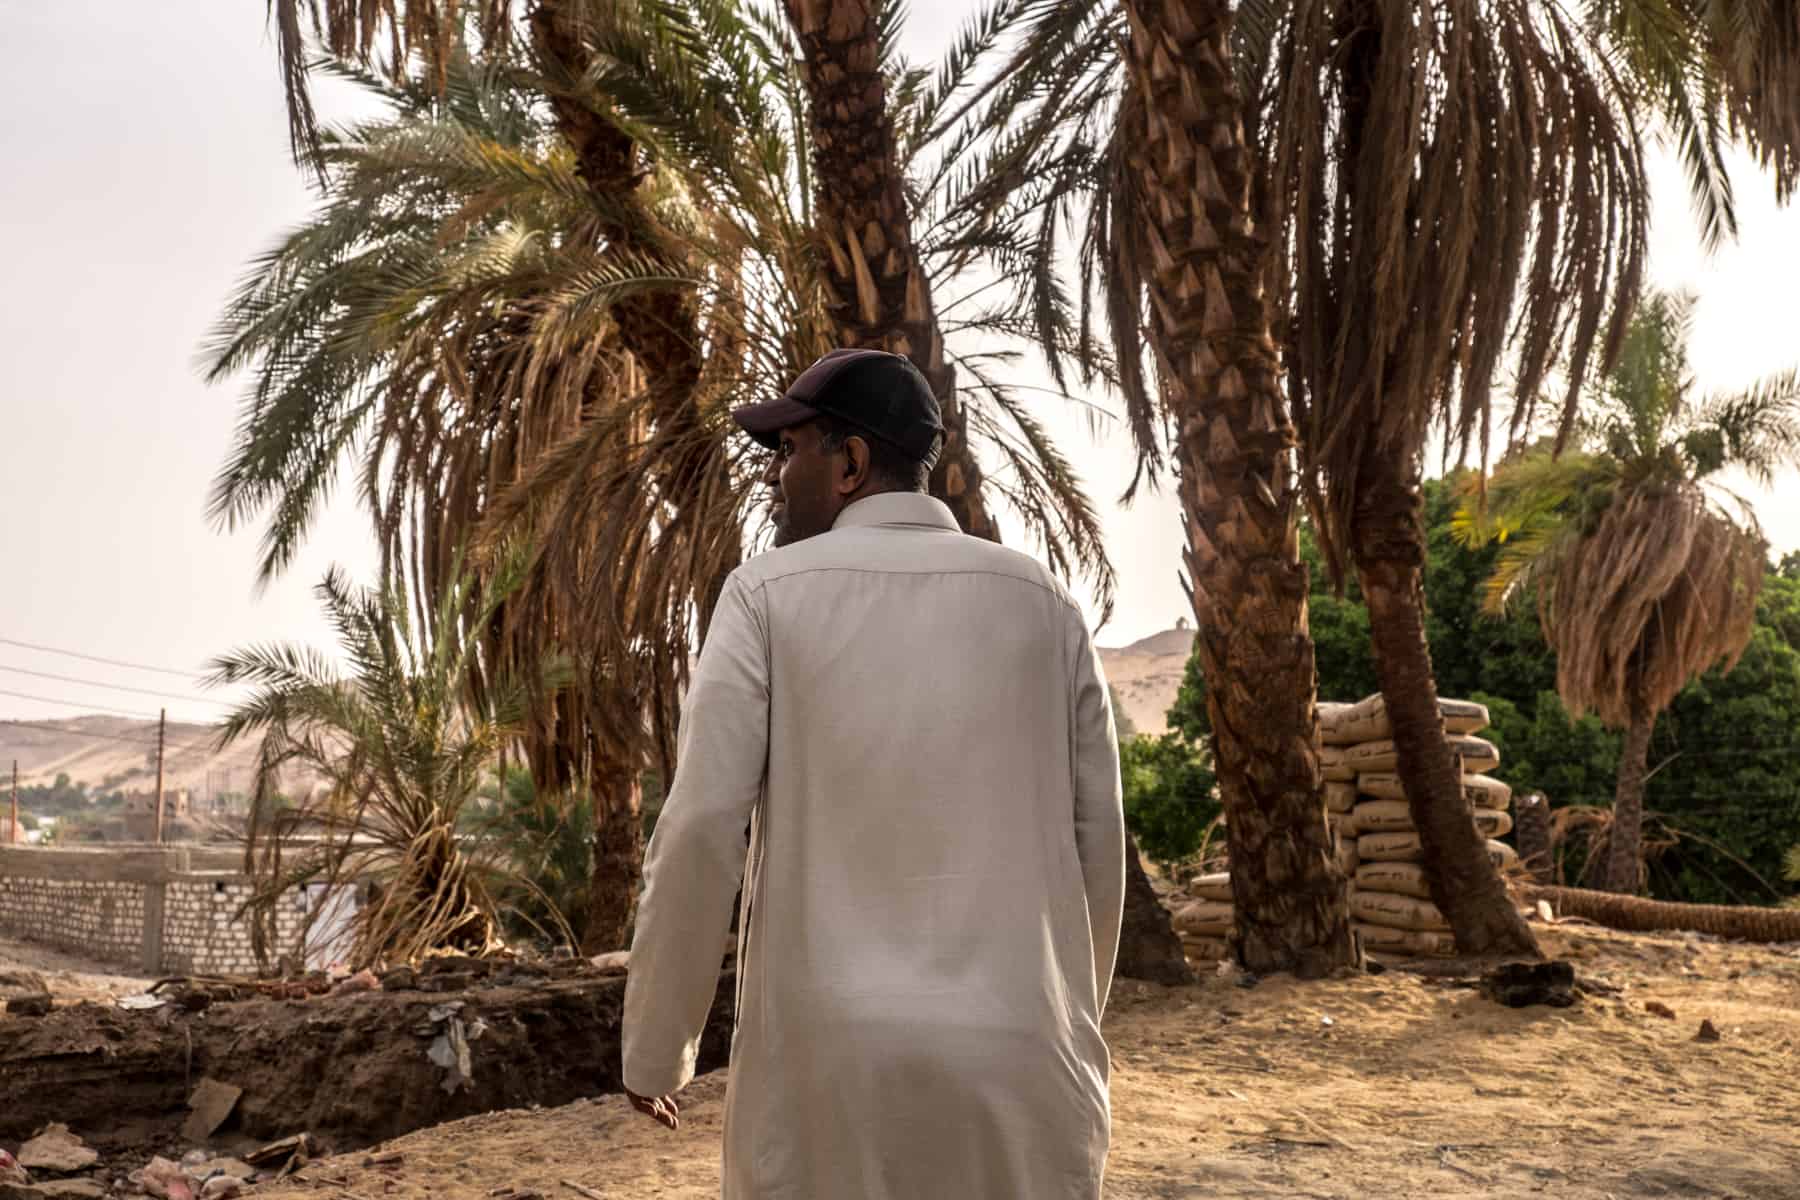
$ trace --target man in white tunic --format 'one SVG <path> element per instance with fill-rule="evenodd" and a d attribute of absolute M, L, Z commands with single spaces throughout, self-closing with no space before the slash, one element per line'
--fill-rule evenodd
<path fill-rule="evenodd" d="M 903 357 L 856 349 L 831 353 L 807 370 L 783 398 L 734 412 L 740 425 L 776 453 L 768 472 L 777 548 L 740 566 L 724 587 L 684 705 L 677 771 L 648 852 L 626 995 L 623 1077 L 638 1109 L 676 1127 L 676 1093 L 690 1081 L 741 881 L 738 1006 L 725 1115 L 724 1200 L 1097 1200 L 1109 1139 L 1108 1057 L 1100 1030 L 1122 919 L 1124 834 L 1113 718 L 1088 629 L 1070 594 L 1033 558 L 961 533 L 946 506 L 921 492 L 943 428 L 929 385 Z"/>

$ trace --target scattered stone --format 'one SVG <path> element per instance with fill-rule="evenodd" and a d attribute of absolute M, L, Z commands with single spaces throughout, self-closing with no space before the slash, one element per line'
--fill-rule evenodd
<path fill-rule="evenodd" d="M 6 1010 L 9 1014 L 17 1016 L 36 1017 L 47 1016 L 51 1011 L 53 1004 L 51 995 L 47 992 L 15 994 L 6 1000 Z"/>
<path fill-rule="evenodd" d="M 310 1150 L 309 1134 L 301 1133 L 265 1145 L 253 1152 L 244 1156 L 244 1160 L 253 1166 L 262 1167 L 284 1164 L 297 1157 L 304 1161 Z"/>
<path fill-rule="evenodd" d="M 194 1190 L 180 1164 L 161 1157 L 154 1157 L 147 1165 L 130 1176 L 130 1181 L 138 1185 L 149 1195 L 166 1200 L 194 1200 Z"/>
<path fill-rule="evenodd" d="M 188 1101 L 192 1113 L 182 1127 L 182 1136 L 190 1142 L 204 1142 L 230 1117 L 243 1093 L 240 1087 L 206 1077 L 201 1079 Z M 202 1162 L 206 1157 L 202 1151 Z"/>
<path fill-rule="evenodd" d="M 418 972 L 412 966 L 399 966 L 385 972 L 378 977 L 383 989 L 387 991 L 409 991 L 418 989 Z"/>
<path fill-rule="evenodd" d="M 29 994 L 33 995 L 47 993 L 49 987 L 42 975 L 37 972 L 24 969 L 5 968 L 0 970 L 0 998 L 9 998 L 14 995 Z"/>
<path fill-rule="evenodd" d="M 333 984 L 329 994 L 333 997 L 371 991 L 377 991 L 383 989 L 383 983 L 371 970 L 365 968 Z"/>
<path fill-rule="evenodd" d="M 1676 1019 L 1677 1015 L 1673 1009 L 1658 1001 L 1652 1000 L 1644 1002 L 1645 1012 L 1671 1020 Z"/>
<path fill-rule="evenodd" d="M 1575 1003 L 1575 976 L 1572 964 L 1559 959 L 1543 962 L 1506 962 L 1483 975 L 1478 986 L 1481 993 L 1490 999 L 1505 1006 L 1517 1008 L 1540 1004 L 1553 1007 L 1569 1007 Z"/>
<path fill-rule="evenodd" d="M 99 1160 L 99 1154 L 88 1147 L 63 1124 L 50 1124 L 36 1136 L 22 1145 L 18 1155 L 18 1164 L 30 1171 L 46 1171 L 58 1174 L 70 1174 L 87 1169 Z"/>
<path fill-rule="evenodd" d="M 220 1157 L 207 1160 L 198 1167 L 196 1172 L 201 1178 L 205 1179 L 220 1175 L 224 1175 L 244 1181 L 250 1181 L 256 1174 L 255 1168 L 237 1158 Z"/>
<path fill-rule="evenodd" d="M 1721 1035 L 1710 1019 L 1703 1019 L 1700 1025 L 1694 1040 L 1698 1042 L 1717 1042 L 1721 1040 Z"/>
<path fill-rule="evenodd" d="M 121 997 L 115 1002 L 119 1008 L 134 1011 L 146 1011 L 158 1009 L 166 1005 L 166 999 L 160 996 L 146 993 Z"/>
<path fill-rule="evenodd" d="M 107 1190 L 96 1182 L 86 1179 L 69 1179 L 38 1182 L 34 1184 L 23 1184 L 0 1181 L 0 1200 L 105 1200 Z"/>
<path fill-rule="evenodd" d="M 630 950 L 619 950 L 589 957 L 589 964 L 601 974 L 622 974 L 628 971 L 630 954 Z"/>
<path fill-rule="evenodd" d="M 405 1160 L 404 1152 L 392 1151 L 376 1155 L 365 1156 L 361 1164 L 365 1169 L 379 1167 L 397 1166 L 403 1164 Z"/>
<path fill-rule="evenodd" d="M 229 1176 L 221 1175 L 207 1180 L 202 1186 L 199 1194 L 202 1200 L 229 1200 L 242 1194 L 243 1181 Z"/>

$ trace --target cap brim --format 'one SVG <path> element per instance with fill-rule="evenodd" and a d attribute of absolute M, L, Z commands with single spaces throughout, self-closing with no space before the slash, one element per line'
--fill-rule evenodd
<path fill-rule="evenodd" d="M 780 431 L 813 421 L 820 415 L 819 411 L 797 400 L 785 396 L 779 399 L 732 409 L 731 418 L 754 440 L 769 449 L 778 448 Z"/>

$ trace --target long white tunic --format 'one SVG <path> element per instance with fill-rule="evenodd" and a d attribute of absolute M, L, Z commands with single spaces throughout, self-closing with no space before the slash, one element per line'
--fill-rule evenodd
<path fill-rule="evenodd" d="M 888 493 L 849 505 L 830 533 L 754 558 L 726 584 L 685 702 L 677 772 L 650 846 L 630 965 L 624 1028 L 624 1083 L 640 1095 L 673 1094 L 689 1082 L 740 880 L 748 909 L 740 931 L 738 1016 L 726 1102 L 724 1200 L 1096 1200 L 1109 1139 L 1108 1055 L 1099 1029 L 1118 942 L 1123 890 L 1123 824 L 1112 712 L 1087 627 L 1065 589 L 1033 558 L 960 533 L 946 507 L 925 495 Z"/>

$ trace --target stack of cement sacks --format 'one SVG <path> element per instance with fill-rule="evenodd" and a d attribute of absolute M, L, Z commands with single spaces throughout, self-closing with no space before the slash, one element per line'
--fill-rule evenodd
<path fill-rule="evenodd" d="M 1234 907 L 1229 873 L 1222 872 L 1194 877 L 1180 890 L 1170 895 L 1165 901 L 1172 910 L 1172 924 L 1182 943 L 1185 955 L 1192 962 L 1216 962 L 1228 956 L 1227 936 L 1233 923 Z"/>
<path fill-rule="evenodd" d="M 1382 697 L 1378 694 L 1356 703 L 1319 704 L 1324 802 L 1338 860 L 1350 881 L 1349 900 L 1354 926 L 1367 952 L 1382 956 L 1447 956 L 1455 952 L 1448 923 L 1431 900 L 1421 864 L 1422 848 L 1397 771 L 1397 754 Z M 1474 821 L 1498 867 L 1517 861 L 1514 849 L 1496 840 L 1512 829 L 1510 787 L 1486 774 L 1499 764 L 1497 747 L 1474 734 L 1488 727 L 1489 715 L 1483 704 L 1442 698 L 1440 708 L 1453 753 L 1461 759 L 1463 792 L 1470 802 Z M 1163 897 L 1189 960 L 1207 963 L 1227 957 L 1227 938 L 1235 917 L 1229 872 L 1198 876 Z"/>
<path fill-rule="evenodd" d="M 1327 804 L 1337 821 L 1347 791 L 1350 804 L 1345 859 L 1352 881 L 1349 900 L 1354 927 L 1368 953 L 1393 956 L 1448 956 L 1456 951 L 1448 923 L 1431 900 L 1421 864 L 1422 850 L 1397 771 L 1397 755 L 1381 695 L 1375 695 L 1355 704 L 1320 704 L 1322 764 L 1327 780 Z M 1453 753 L 1461 760 L 1463 792 L 1471 804 L 1473 819 L 1498 866 L 1517 860 L 1512 849 L 1496 840 L 1512 829 L 1509 786 L 1484 774 L 1498 766 L 1498 752 L 1492 743 L 1474 735 L 1488 725 L 1488 712 L 1480 703 L 1445 699 L 1439 705 Z"/>

